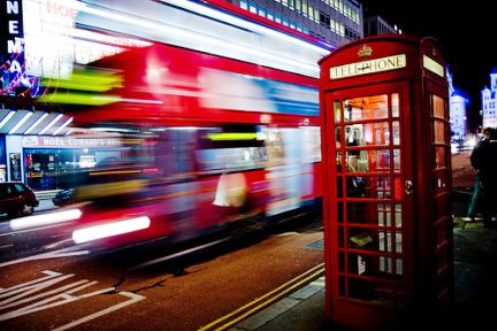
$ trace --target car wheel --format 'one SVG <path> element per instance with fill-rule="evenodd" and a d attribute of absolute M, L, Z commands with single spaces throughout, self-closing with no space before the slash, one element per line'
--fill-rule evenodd
<path fill-rule="evenodd" d="M 34 210 L 34 208 L 33 206 L 28 204 L 24 204 L 22 209 L 21 212 L 22 215 L 27 216 L 33 214 Z"/>

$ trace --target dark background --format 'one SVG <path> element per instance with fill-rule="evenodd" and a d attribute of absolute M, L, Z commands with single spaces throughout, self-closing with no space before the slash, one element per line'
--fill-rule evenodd
<path fill-rule="evenodd" d="M 395 24 L 401 28 L 403 33 L 421 36 L 432 36 L 440 41 L 446 60 L 453 75 L 454 85 L 469 94 L 470 104 L 468 108 L 468 122 L 470 130 L 475 130 L 481 123 L 479 112 L 481 108 L 480 91 L 491 83 L 489 75 L 493 67 L 497 66 L 497 12 L 491 7 L 492 1 L 478 1 L 474 0 L 458 2 L 454 1 L 432 0 L 362 0 L 366 16 L 370 14 L 379 14 L 391 24 Z"/>

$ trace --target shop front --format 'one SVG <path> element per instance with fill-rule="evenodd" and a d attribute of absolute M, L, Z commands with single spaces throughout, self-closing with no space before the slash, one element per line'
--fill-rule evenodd
<path fill-rule="evenodd" d="M 5 140 L 5 136 L 1 135 L 0 136 L 0 183 L 6 181 L 7 179 L 7 166 Z"/>
<path fill-rule="evenodd" d="M 25 136 L 21 138 L 22 153 L 18 153 L 20 169 L 19 180 L 21 179 L 35 191 L 46 191 L 63 189 L 75 186 L 80 183 L 85 173 L 110 159 L 115 159 L 119 157 L 120 149 L 116 149 L 120 144 L 120 140 L 115 138 L 81 139 L 82 138 L 64 137 Z M 7 137 L 7 141 L 12 137 Z"/>
<path fill-rule="evenodd" d="M 73 182 L 77 180 L 77 172 L 83 169 L 94 167 L 96 150 L 87 148 L 80 149 L 58 148 L 25 148 L 24 152 L 25 174 L 26 182 L 34 191 L 43 191 L 59 189 L 63 189 L 72 186 Z"/>

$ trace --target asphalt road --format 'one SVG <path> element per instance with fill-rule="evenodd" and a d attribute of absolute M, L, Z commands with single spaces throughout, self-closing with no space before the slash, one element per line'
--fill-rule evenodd
<path fill-rule="evenodd" d="M 13 229 L 10 224 L 10 219 L 3 217 L 0 221 L 0 263 L 14 259 L 25 257 L 50 251 L 73 245 L 71 238 L 72 228 L 71 223 L 53 224 L 44 226 Z M 39 207 L 36 207 L 34 215 L 39 215 L 55 211 L 57 208 L 49 201 L 42 200 Z"/>
<path fill-rule="evenodd" d="M 37 229 L 11 231 L 5 222 L 0 223 L 0 330 L 69 330 L 196 330 L 219 318 L 224 316 L 274 290 L 323 262 L 323 252 L 320 243 L 323 236 L 320 221 L 307 223 L 291 222 L 281 227 L 272 228 L 272 232 L 242 240 L 226 240 L 221 237 L 213 237 L 172 247 L 161 241 L 111 252 L 95 252 L 91 248 L 75 245 L 70 241 L 71 225 L 60 225 Z M 452 157 L 454 190 L 470 191 L 474 174 L 469 164 L 469 151 Z"/>
<path fill-rule="evenodd" d="M 273 290 L 323 262 L 323 252 L 319 244 L 323 236 L 319 220 L 302 226 L 297 220 L 286 225 L 274 228 L 272 232 L 244 239 L 226 240 L 221 237 L 213 237 L 188 243 L 172 248 L 162 241 L 112 252 L 95 252 L 81 246 L 52 247 L 27 256 L 19 247 L 6 247 L 7 251 L 16 251 L 20 254 L 5 256 L 0 265 L 0 330 L 7 330 L 179 330 L 196 330 Z M 42 235 L 32 231 L 17 234 L 18 239 Z M 44 235 L 52 233 L 54 229 L 42 230 Z M 61 236 L 64 232 L 64 228 L 55 228 Z M 52 238 L 56 244 L 62 238 Z"/>

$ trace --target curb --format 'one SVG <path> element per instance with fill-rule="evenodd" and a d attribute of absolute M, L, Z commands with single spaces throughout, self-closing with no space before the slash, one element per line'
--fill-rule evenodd
<path fill-rule="evenodd" d="M 275 289 L 259 297 L 239 308 L 198 329 L 198 331 L 208 331 L 212 330 L 221 331 L 232 327 L 236 328 L 230 330 L 254 330 L 250 323 L 263 325 L 293 307 L 298 303 L 296 298 L 308 298 L 323 288 L 322 285 L 318 290 L 308 288 L 304 290 L 306 286 L 311 286 L 315 280 L 324 274 L 324 264 L 323 262 Z M 287 300 L 291 293 L 293 298 Z M 324 285 L 324 277 L 322 282 Z M 249 319 L 253 316 L 253 320 Z M 244 323 L 248 324 L 248 328 Z"/>
<path fill-rule="evenodd" d="M 260 311 L 237 324 L 228 331 L 250 331 L 259 329 L 282 315 L 293 309 L 302 303 L 320 292 L 324 292 L 325 282 L 324 276 L 319 277 L 321 278 L 316 279 L 307 285 L 278 301 L 261 311 Z"/>

